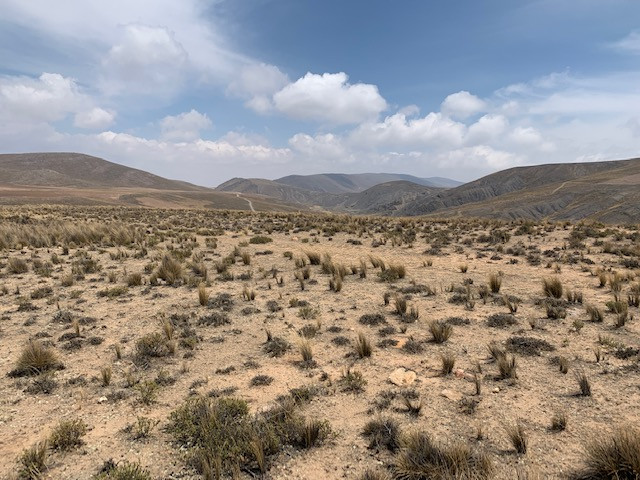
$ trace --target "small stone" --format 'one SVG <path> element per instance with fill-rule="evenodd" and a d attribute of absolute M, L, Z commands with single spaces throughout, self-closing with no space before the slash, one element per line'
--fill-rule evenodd
<path fill-rule="evenodd" d="M 103 396 L 98 399 L 98 403 L 101 404 L 105 403 L 109 400 L 108 399 L 106 396 Z"/>
<path fill-rule="evenodd" d="M 500 388 L 498 387 L 494 387 L 496 388 L 493 388 L 492 392 L 494 393 L 498 393 L 500 392 Z"/>
<path fill-rule="evenodd" d="M 460 402 L 464 396 L 460 393 L 449 389 L 445 389 L 440 392 L 440 395 L 452 401 Z"/>
<path fill-rule="evenodd" d="M 408 386 L 415 382 L 417 376 L 415 372 L 400 367 L 395 370 L 389 375 L 388 379 L 392 384 L 403 387 Z"/>

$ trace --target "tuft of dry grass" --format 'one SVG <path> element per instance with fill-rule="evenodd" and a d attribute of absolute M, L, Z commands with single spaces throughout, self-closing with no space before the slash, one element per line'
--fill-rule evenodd
<path fill-rule="evenodd" d="M 560 279 L 556 277 L 552 278 L 545 278 L 542 282 L 544 295 L 551 298 L 561 299 L 563 295 L 563 285 Z"/>
<path fill-rule="evenodd" d="M 46 347 L 40 342 L 36 340 L 29 340 L 17 361 L 15 367 L 9 374 L 11 377 L 30 376 L 34 376 L 49 371 L 62 369 L 63 365 L 59 360 L 53 349 Z"/>
<path fill-rule="evenodd" d="M 528 446 L 528 439 L 526 433 L 522 424 L 516 423 L 517 424 L 510 425 L 506 427 L 506 432 L 510 442 L 517 453 L 522 454 L 526 454 Z"/>
<path fill-rule="evenodd" d="M 453 325 L 443 321 L 438 320 L 430 322 L 429 326 L 429 330 L 435 343 L 443 343 L 449 339 L 452 333 L 453 329 Z"/>
<path fill-rule="evenodd" d="M 355 344 L 356 352 L 359 358 L 371 357 L 373 350 L 370 340 L 363 334 L 365 333 L 360 332 L 356 340 Z"/>
<path fill-rule="evenodd" d="M 426 432 L 412 432 L 402 438 L 400 450 L 394 461 L 393 469 L 394 477 L 399 480 L 441 479 L 480 480 L 492 478 L 494 468 L 487 454 L 475 450 L 468 445 L 463 443 L 441 444 L 435 443 Z"/>
<path fill-rule="evenodd" d="M 502 276 L 499 274 L 493 273 L 489 275 L 489 282 L 488 280 L 489 287 L 492 293 L 496 294 L 499 293 L 502 285 Z"/>
<path fill-rule="evenodd" d="M 584 459 L 585 467 L 571 477 L 575 480 L 592 480 L 596 479 L 611 480 L 635 479 L 640 478 L 640 432 L 637 428 L 617 427 L 612 434 L 606 437 L 594 436 L 585 447 Z"/>

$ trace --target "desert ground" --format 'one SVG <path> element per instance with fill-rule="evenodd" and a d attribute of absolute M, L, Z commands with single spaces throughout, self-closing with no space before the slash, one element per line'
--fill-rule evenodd
<path fill-rule="evenodd" d="M 338 215 L 101 207 L 22 207 L 0 208 L 0 476 L 7 479 L 181 479 L 216 478 L 317 479 L 636 478 L 640 464 L 624 467 L 623 444 L 632 460 L 639 461 L 640 385 L 638 306 L 640 295 L 640 231 L 637 226 L 458 219 L 355 217 Z M 609 459 L 619 471 L 605 469 Z"/>

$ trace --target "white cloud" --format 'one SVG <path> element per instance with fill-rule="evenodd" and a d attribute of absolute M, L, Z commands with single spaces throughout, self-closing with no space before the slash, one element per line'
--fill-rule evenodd
<path fill-rule="evenodd" d="M 165 27 L 154 27 L 138 24 L 132 24 L 125 27 L 122 39 L 110 49 L 103 63 L 102 89 L 110 94 L 121 94 L 170 95 L 176 93 L 181 87 L 185 79 L 185 71 L 188 67 L 188 55 L 184 48 L 176 39 L 174 34 Z"/>
<path fill-rule="evenodd" d="M 314 159 L 314 161 L 325 161 L 329 160 L 334 161 L 338 160 L 341 163 L 348 163 L 354 160 L 352 153 L 348 151 L 342 140 L 339 136 L 332 134 L 323 134 L 312 136 L 302 133 L 298 133 L 289 139 L 289 144 L 292 149 L 304 158 Z"/>
<path fill-rule="evenodd" d="M 283 88 L 273 96 L 274 105 L 277 110 L 293 118 L 305 120 L 314 120 L 334 125 L 355 124 L 374 119 L 387 108 L 387 104 L 375 85 L 359 83 L 355 84 L 348 83 L 348 77 L 344 72 L 334 74 L 326 73 L 321 75 L 310 73 Z"/>
<path fill-rule="evenodd" d="M 203 114 L 193 109 L 189 112 L 185 112 L 175 116 L 166 116 L 160 121 L 160 125 L 162 134 L 162 139 L 173 141 L 192 141 L 198 139 L 202 130 L 208 129 L 212 127 L 212 123 L 206 114 Z"/>
<path fill-rule="evenodd" d="M 490 142 L 496 140 L 499 136 L 503 134 L 508 127 L 508 121 L 505 116 L 498 114 L 486 114 L 480 118 L 474 123 L 469 126 L 466 138 L 466 143 L 474 144 Z"/>
<path fill-rule="evenodd" d="M 467 91 L 460 91 L 446 97 L 441 106 L 441 110 L 443 114 L 453 117 L 453 118 L 464 119 L 481 112 L 485 110 L 486 106 L 485 102 L 479 98 L 471 94 Z"/>
<path fill-rule="evenodd" d="M 437 161 L 442 169 L 470 170 L 475 172 L 494 171 L 516 166 L 524 161 L 522 157 L 510 152 L 497 150 L 487 145 L 478 145 L 471 147 L 466 147 L 441 153 L 437 157 Z"/>
<path fill-rule="evenodd" d="M 243 98 L 247 100 L 244 105 L 259 113 L 268 113 L 273 107 L 271 96 L 289 83 L 289 78 L 275 66 L 262 63 L 255 63 L 242 66 L 237 76 L 232 80 L 227 89 L 229 94 Z"/>
<path fill-rule="evenodd" d="M 18 120 L 28 120 L 38 122 L 51 122 L 60 120 L 87 104 L 88 100 L 80 92 L 74 80 L 55 73 L 44 73 L 37 79 L 25 77 L 0 77 L 0 114 Z"/>
<path fill-rule="evenodd" d="M 618 41 L 611 44 L 611 47 L 623 53 L 640 54 L 640 31 L 632 31 L 625 37 Z"/>
<path fill-rule="evenodd" d="M 410 119 L 400 112 L 387 117 L 383 122 L 373 123 L 365 123 L 354 130 L 350 136 L 351 142 L 362 147 L 387 147 L 395 148 L 399 147 L 408 148 L 422 147 L 439 148 L 456 147 L 461 145 L 466 129 L 465 125 L 455 121 L 439 113 L 432 112 L 423 117 Z"/>
<path fill-rule="evenodd" d="M 74 126 L 86 129 L 103 129 L 113 124 L 116 115 L 113 111 L 109 111 L 95 106 L 94 108 L 76 113 L 74 120 Z"/>

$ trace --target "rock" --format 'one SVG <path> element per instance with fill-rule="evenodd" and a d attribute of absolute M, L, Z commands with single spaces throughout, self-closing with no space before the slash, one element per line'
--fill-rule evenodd
<path fill-rule="evenodd" d="M 463 396 L 461 393 L 449 389 L 445 389 L 440 392 L 440 395 L 452 401 L 458 402 L 462 400 Z"/>
<path fill-rule="evenodd" d="M 108 399 L 106 396 L 103 396 L 98 399 L 98 403 L 101 404 L 105 403 L 109 400 Z"/>
<path fill-rule="evenodd" d="M 389 375 L 388 380 L 393 384 L 398 386 L 405 387 L 410 385 L 414 383 L 417 377 L 416 373 L 412 371 L 400 367 L 395 370 Z"/>
<path fill-rule="evenodd" d="M 492 391 L 494 393 L 498 393 L 500 392 L 500 388 L 499 387 L 495 387 Z"/>

